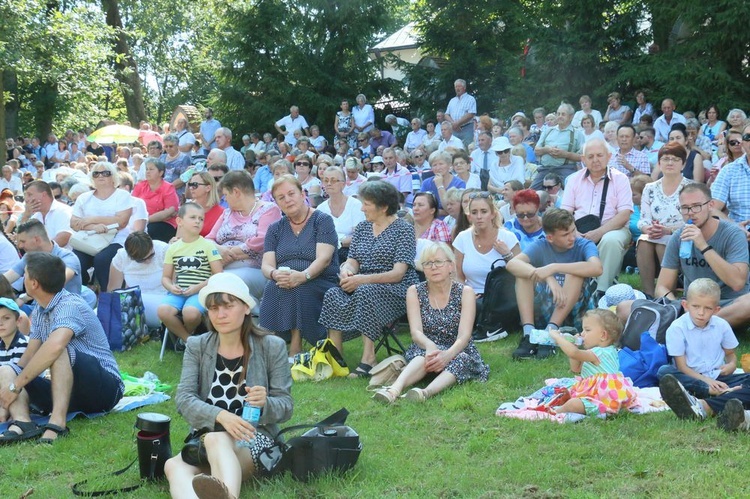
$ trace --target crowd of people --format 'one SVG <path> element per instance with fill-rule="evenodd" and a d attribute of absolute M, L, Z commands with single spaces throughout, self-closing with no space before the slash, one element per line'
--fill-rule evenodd
<path fill-rule="evenodd" d="M 404 398 L 422 402 L 458 382 L 487 380 L 489 370 L 475 344 L 507 337 L 504 328 L 479 329 L 488 276 L 498 266 L 515 279 L 521 334 L 513 359 L 545 359 L 561 348 L 584 377 L 598 376 L 608 383 L 618 371 L 612 352 L 632 303 L 623 300 L 613 312 L 591 314 L 626 265 L 638 268 L 642 289 L 649 298 L 679 299 L 678 291 L 710 279 L 718 288 L 697 285 L 694 296 L 718 296 L 716 304 L 706 306 L 723 332 L 750 324 L 748 253 L 750 213 L 750 125 L 743 110 L 732 109 L 724 122 L 715 104 L 698 113 L 677 113 L 674 100 L 663 99 L 660 116 L 641 90 L 631 108 L 617 91 L 609 94 L 604 114 L 594 109 L 588 95 L 580 98 L 580 111 L 564 102 L 552 114 L 541 108 L 515 114 L 507 121 L 480 114 L 464 80 L 455 80 L 455 97 L 432 119 L 385 116 L 381 127 L 365 95 L 343 101 L 331 124 L 309 124 L 296 105 L 273 125 L 277 134 L 248 132 L 238 150 L 233 147 L 233 132 L 218 121 L 209 107 L 195 131 L 184 118 L 148 144 L 100 144 L 70 130 L 62 137 L 8 139 L 8 159 L 0 180 L 0 212 L 4 229 L 0 244 L 0 358 L 10 363 L 0 369 L 0 419 L 16 421 L 0 438 L 4 442 L 40 437 L 49 443 L 66 434 L 66 410 L 108 410 L 123 394 L 115 362 L 95 324 L 96 293 L 140 285 L 150 328 L 164 327 L 186 351 L 177 407 L 196 429 L 207 428 L 210 471 L 173 458 L 166 468 L 174 496 L 194 490 L 208 497 L 238 497 L 242 479 L 259 471 L 259 456 L 280 424 L 291 416 L 289 363 L 304 347 L 328 336 L 342 353 L 347 340 L 362 337 L 362 357 L 349 377 L 367 378 L 377 361 L 375 344 L 406 315 L 413 343 L 406 353 L 408 364 L 394 385 L 375 392 L 374 399 L 391 405 L 409 388 Z M 672 404 L 697 404 L 680 393 L 683 385 L 705 399 L 726 386 L 692 364 L 689 356 L 664 373 Z M 730 379 L 739 396 L 703 403 L 701 411 L 675 410 L 680 415 L 722 413 L 725 405 L 736 412 L 721 419 L 723 426 L 744 426 L 734 399 L 750 410 L 743 380 Z M 615 412 L 626 403 L 597 399 L 587 384 L 562 410 L 583 414 Z M 735 344 L 730 337 L 705 371 L 728 376 Z M 52 414 L 49 424 L 38 428 L 28 418 L 28 404 L 41 400 Z M 94 253 L 75 245 L 79 234 L 88 232 L 108 237 L 106 246 Z M 243 400 L 264 408 L 258 432 L 240 418 Z M 581 352 L 556 332 L 571 325 L 584 335 Z M 96 391 L 81 393 L 81 380 L 95 371 L 102 381 Z M 548 330 L 556 345 L 534 344 L 530 337 L 533 331 Z M 709 327 L 695 317 L 688 294 L 689 329 Z M 2 327 L 6 309 L 15 317 L 12 336 Z M 686 353 L 671 339 L 667 346 L 677 359 Z M 209 334 L 193 335 L 207 317 Z M 250 447 L 233 447 L 233 440 L 252 440 Z M 60 382 L 68 398 L 54 396 Z M 683 376 L 708 383 L 708 391 Z M 39 376 L 49 367 L 51 375 L 44 384 Z M 690 242 L 690 256 L 681 253 L 684 242 Z M 425 388 L 411 387 L 428 376 Z M 330 142 L 320 132 L 333 129 Z"/>

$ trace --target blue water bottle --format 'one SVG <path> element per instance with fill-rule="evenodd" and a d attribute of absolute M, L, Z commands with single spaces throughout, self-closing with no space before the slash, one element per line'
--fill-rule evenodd
<path fill-rule="evenodd" d="M 251 424 L 257 431 L 261 411 L 260 407 L 253 406 L 246 401 L 243 402 L 242 419 Z M 250 440 L 237 440 L 237 447 L 251 447 L 254 442 L 254 438 Z"/>
<path fill-rule="evenodd" d="M 693 240 L 681 240 L 679 250 L 679 258 L 684 259 L 691 258 L 693 251 Z M 692 219 L 688 219 L 685 225 L 692 225 L 693 223 Z"/>

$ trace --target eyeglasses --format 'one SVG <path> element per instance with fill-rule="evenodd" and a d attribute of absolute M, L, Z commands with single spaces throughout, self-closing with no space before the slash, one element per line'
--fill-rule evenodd
<path fill-rule="evenodd" d="M 445 264 L 449 262 L 449 260 L 436 260 L 432 261 L 428 261 L 422 264 L 423 268 L 441 268 L 446 265 Z"/>
<path fill-rule="evenodd" d="M 199 187 L 197 186 L 204 186 L 209 184 L 194 182 L 189 182 L 187 185 L 188 188 L 195 189 Z"/>
<path fill-rule="evenodd" d="M 134 261 L 137 263 L 142 263 L 147 261 L 155 256 L 155 252 L 153 251 L 150 253 L 145 257 L 141 259 L 135 259 Z"/>
<path fill-rule="evenodd" d="M 686 206 L 680 206 L 679 209 L 681 214 L 700 213 L 702 210 L 703 206 L 707 205 L 710 201 L 710 200 L 703 203 L 694 205 Z"/>
<path fill-rule="evenodd" d="M 537 213 L 536 212 L 532 213 L 518 213 L 517 211 L 516 216 L 519 219 L 531 219 L 536 217 L 537 215 Z"/>
<path fill-rule="evenodd" d="M 741 142 L 737 140 L 729 140 L 728 143 L 728 145 L 733 146 L 737 146 L 741 144 Z"/>
<path fill-rule="evenodd" d="M 304 162 L 299 161 L 301 162 L 295 162 L 295 166 L 303 166 L 310 167 L 312 163 Z"/>
<path fill-rule="evenodd" d="M 673 156 L 663 156 L 659 161 L 659 162 L 668 163 L 680 163 L 684 161 L 680 158 Z"/>
<path fill-rule="evenodd" d="M 94 171 L 92 172 L 92 176 L 93 178 L 104 177 L 110 177 L 112 176 L 112 172 L 108 170 L 104 170 L 100 171 Z"/>
<path fill-rule="evenodd" d="M 559 185 L 561 185 L 558 183 L 556 183 L 552 185 L 542 185 L 543 189 L 548 191 L 553 189 Z"/>
<path fill-rule="evenodd" d="M 745 133 L 747 134 L 742 135 L 742 141 L 749 142 L 750 142 L 750 133 Z"/>
<path fill-rule="evenodd" d="M 474 199 L 478 198 L 485 199 L 490 198 L 491 194 L 492 193 L 486 192 L 473 192 L 469 194 L 469 199 Z"/>
<path fill-rule="evenodd" d="M 422 154 L 417 154 L 413 156 L 416 158 L 422 158 L 425 156 Z"/>

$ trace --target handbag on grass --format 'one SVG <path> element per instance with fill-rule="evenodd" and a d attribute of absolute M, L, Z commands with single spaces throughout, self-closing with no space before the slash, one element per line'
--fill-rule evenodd
<path fill-rule="evenodd" d="M 145 310 L 139 285 L 111 292 L 100 292 L 98 299 L 97 314 L 108 340 L 111 351 L 123 351 L 128 350 L 137 344 L 148 340 L 148 331 L 145 316 Z"/>
<path fill-rule="evenodd" d="M 69 243 L 73 249 L 82 252 L 91 256 L 95 256 L 104 249 L 109 246 L 117 233 L 118 224 L 111 224 L 106 226 L 109 232 L 104 233 L 97 233 L 96 231 L 88 230 L 75 231 L 70 236 Z"/>
<path fill-rule="evenodd" d="M 362 447 L 359 436 L 355 430 L 345 424 L 349 412 L 343 408 L 315 425 L 296 425 L 282 429 L 274 438 L 274 445 L 264 450 L 259 457 L 262 475 L 269 476 L 289 471 L 296 480 L 306 481 L 325 472 L 342 473 L 353 467 L 358 460 Z M 283 442 L 282 434 L 305 429 L 309 430 L 300 436 L 291 438 L 288 442 Z"/>
<path fill-rule="evenodd" d="M 392 385 L 396 380 L 401 372 L 407 364 L 405 357 L 401 355 L 393 355 L 374 365 L 370 372 L 371 375 L 367 390 L 371 391 Z"/>
<path fill-rule="evenodd" d="M 194 466 L 199 466 L 208 464 L 207 453 L 203 441 L 209 430 L 204 428 L 205 429 L 195 430 L 191 431 L 185 439 L 181 454 L 182 460 L 187 464 Z"/>

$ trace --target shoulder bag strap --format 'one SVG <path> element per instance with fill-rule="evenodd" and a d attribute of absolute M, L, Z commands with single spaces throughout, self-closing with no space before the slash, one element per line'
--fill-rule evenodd
<path fill-rule="evenodd" d="M 315 424 L 303 424 L 291 426 L 280 430 L 274 438 L 274 442 L 279 442 L 279 438 L 283 434 L 292 431 L 312 428 L 345 424 L 347 418 L 349 414 L 348 409 L 343 408 L 321 421 Z"/>
<path fill-rule="evenodd" d="M 92 497 L 96 497 L 115 494 L 123 492 L 127 492 L 135 490 L 141 487 L 145 483 L 142 481 L 138 484 L 126 487 L 114 489 L 90 491 L 82 490 L 81 487 L 88 482 L 88 479 L 77 483 L 72 486 L 72 491 L 75 496 Z M 122 474 L 129 470 L 138 459 L 136 457 L 132 462 L 122 469 L 112 473 L 111 476 L 117 476 Z M 152 476 L 153 474 L 153 468 L 154 464 L 152 464 Z M 152 463 L 156 463 L 153 460 Z"/>
<path fill-rule="evenodd" d="M 599 218 L 600 222 L 602 221 L 606 203 L 606 198 L 608 189 L 609 179 L 606 171 L 605 173 L 604 185 L 603 189 L 602 196 L 600 203 L 600 207 Z"/>

